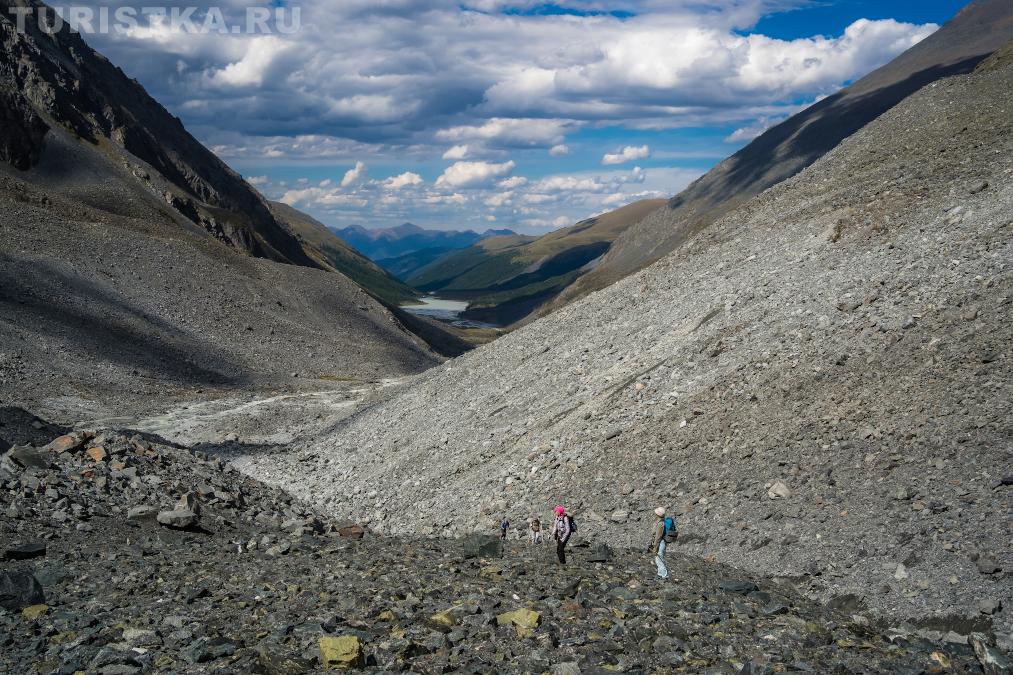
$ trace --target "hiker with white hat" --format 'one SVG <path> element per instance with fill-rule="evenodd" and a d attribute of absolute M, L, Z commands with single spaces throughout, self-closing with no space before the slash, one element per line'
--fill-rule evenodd
<path fill-rule="evenodd" d="M 654 556 L 654 560 L 657 567 L 657 574 L 660 579 L 664 580 L 668 578 L 668 570 L 665 561 L 665 553 L 669 536 L 669 522 L 672 522 L 674 528 L 674 520 L 670 518 L 666 519 L 666 509 L 663 507 L 657 507 L 654 512 L 656 518 L 652 529 L 653 539 L 650 551 Z"/>

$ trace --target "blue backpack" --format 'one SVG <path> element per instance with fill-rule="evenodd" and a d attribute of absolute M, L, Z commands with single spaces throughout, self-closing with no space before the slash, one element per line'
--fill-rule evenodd
<path fill-rule="evenodd" d="M 675 542 L 678 534 L 678 528 L 675 520 L 673 516 L 668 516 L 664 519 L 665 537 L 666 542 Z"/>

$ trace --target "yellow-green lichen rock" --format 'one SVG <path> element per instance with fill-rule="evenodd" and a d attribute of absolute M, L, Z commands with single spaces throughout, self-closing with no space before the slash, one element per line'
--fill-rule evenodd
<path fill-rule="evenodd" d="M 45 604 L 37 604 L 22 608 L 22 615 L 25 620 L 34 621 L 47 613 L 49 609 L 49 606 Z"/>
<path fill-rule="evenodd" d="M 325 636 L 320 638 L 319 642 L 321 661 L 325 669 L 346 669 L 359 668 L 365 666 L 365 654 L 361 640 L 356 636 Z"/>
<path fill-rule="evenodd" d="M 429 618 L 430 622 L 438 626 L 449 627 L 456 626 L 459 622 L 455 615 L 451 611 L 447 610 L 448 611 L 442 611 L 432 614 Z"/>
<path fill-rule="evenodd" d="M 497 616 L 497 624 L 502 626 L 507 625 L 514 625 L 520 628 L 533 629 L 539 626 L 542 618 L 540 613 L 529 609 L 520 609 L 514 611 L 503 613 Z"/>

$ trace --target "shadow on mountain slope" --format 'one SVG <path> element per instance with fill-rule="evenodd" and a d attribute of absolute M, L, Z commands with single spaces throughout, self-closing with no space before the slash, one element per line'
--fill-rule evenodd
<path fill-rule="evenodd" d="M 6 316 L 18 315 L 18 324 L 32 327 L 35 334 L 49 336 L 96 362 L 103 360 L 169 377 L 182 377 L 195 382 L 226 384 L 234 380 L 224 373 L 239 370 L 240 366 L 230 360 L 214 345 L 175 327 L 117 296 L 109 289 L 79 276 L 69 274 L 46 261 L 23 261 L 5 252 L 0 252 L 0 303 Z M 200 357 L 207 365 L 199 365 L 195 360 Z"/>

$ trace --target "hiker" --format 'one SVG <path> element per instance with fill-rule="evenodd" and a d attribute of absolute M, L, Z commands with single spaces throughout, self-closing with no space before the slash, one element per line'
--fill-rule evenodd
<path fill-rule="evenodd" d="M 533 516 L 530 521 L 530 544 L 540 544 L 542 541 L 540 521 L 537 516 Z"/>
<path fill-rule="evenodd" d="M 572 519 L 566 512 L 564 506 L 558 505 L 555 509 L 556 518 L 554 524 L 553 533 L 556 544 L 556 553 L 560 564 L 565 565 L 566 561 L 565 550 L 565 546 L 573 531 L 572 523 Z"/>
<path fill-rule="evenodd" d="M 501 535 L 501 539 L 505 541 L 507 539 L 507 535 L 509 527 L 509 523 L 506 517 L 504 517 L 500 525 Z"/>
<path fill-rule="evenodd" d="M 666 516 L 666 509 L 662 507 L 657 507 L 654 512 L 656 517 L 652 530 L 653 538 L 650 550 L 654 556 L 657 569 L 657 576 L 663 580 L 669 577 L 665 557 L 667 543 L 674 542 L 677 535 L 677 531 L 674 518 Z"/>

